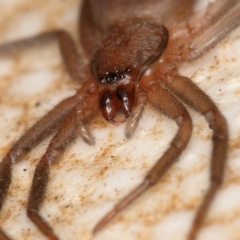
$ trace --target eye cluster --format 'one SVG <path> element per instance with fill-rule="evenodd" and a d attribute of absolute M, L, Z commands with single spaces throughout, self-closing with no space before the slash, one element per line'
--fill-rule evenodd
<path fill-rule="evenodd" d="M 122 72 L 121 72 L 117 69 L 116 68 L 115 72 L 107 72 L 104 74 L 103 75 L 101 74 L 98 75 L 98 79 L 101 83 L 105 83 L 113 85 L 117 83 L 120 80 L 124 79 L 131 71 L 129 68 L 127 68 Z"/>

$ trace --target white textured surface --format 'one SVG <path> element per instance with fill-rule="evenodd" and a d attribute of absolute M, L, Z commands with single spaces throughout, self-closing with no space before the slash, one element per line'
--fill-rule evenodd
<path fill-rule="evenodd" d="M 59 164 L 51 167 L 51 177 L 46 199 L 41 210 L 42 215 L 51 223 L 59 237 L 64 240 L 73 239 L 149 240 L 184 240 L 188 231 L 197 208 L 208 185 L 209 162 L 211 147 L 211 133 L 203 117 L 190 110 L 195 126 L 190 144 L 177 162 L 159 184 L 145 194 L 107 227 L 104 231 L 93 237 L 91 231 L 98 220 L 120 199 L 142 180 L 146 173 L 167 147 L 177 128 L 174 123 L 149 108 L 145 113 L 132 140 L 126 141 L 124 134 L 124 126 L 115 127 L 98 118 L 92 125 L 97 144 L 93 147 L 85 144 L 79 139 L 66 151 Z M 239 45 L 240 31 L 236 31 L 202 59 L 191 64 L 186 64 L 180 71 L 188 77 L 193 76 L 193 80 L 212 97 L 228 120 L 230 132 L 229 158 L 227 165 L 225 181 L 215 201 L 199 236 L 199 240 L 240 240 L 240 111 L 239 107 L 240 89 L 240 49 Z M 77 84 L 71 81 L 64 69 L 56 45 L 51 45 L 23 52 L 13 57 L 0 58 L 0 143 L 1 149 L 0 156 L 3 157 L 15 140 L 61 99 L 74 93 Z M 61 1 L 57 0 L 36 2 L 28 0 L 14 1 L 0 0 L 1 15 L 0 20 L 0 43 L 38 33 L 46 29 L 65 28 L 75 33 L 78 7 L 78 0 Z M 13 183 L 0 218 L 1 227 L 6 230 L 13 239 L 45 239 L 26 217 L 25 209 L 34 167 L 50 140 L 44 142 L 21 162 L 15 165 Z"/>

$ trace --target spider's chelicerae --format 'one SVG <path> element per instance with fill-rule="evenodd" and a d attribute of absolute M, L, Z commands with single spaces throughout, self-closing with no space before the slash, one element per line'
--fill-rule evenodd
<path fill-rule="evenodd" d="M 239 210 L 240 186 L 238 182 L 239 170 L 237 158 L 238 139 L 237 118 L 228 108 L 228 104 L 233 108 L 237 101 L 237 69 L 237 61 L 231 54 L 225 55 L 226 47 L 233 43 L 229 40 L 222 43 L 218 48 L 202 58 L 217 43 L 239 25 L 240 6 L 237 0 L 220 0 L 208 5 L 204 11 L 196 12 L 196 1 L 184 0 L 179 6 L 177 1 L 129 1 L 84 1 L 80 24 L 83 48 L 90 56 L 90 62 L 86 61 L 87 57 L 78 58 L 69 35 L 62 31 L 48 31 L 62 28 L 69 23 L 76 14 L 79 2 L 60 3 L 49 17 L 49 26 L 44 28 L 44 35 L 0 46 L 1 59 L 1 102 L 2 118 L 1 131 L 7 131 L 1 143 L 3 147 L 0 169 L 0 205 L 2 209 L 0 217 L 0 239 L 43 239 L 40 229 L 49 239 L 101 239 L 195 239 L 235 239 L 239 238 Z M 22 10 L 19 16 L 6 8 L 6 21 L 20 28 L 26 20 L 29 25 L 34 24 L 27 18 L 36 20 L 34 31 L 43 23 L 39 14 L 29 10 L 42 7 L 45 15 L 51 6 L 46 7 L 43 3 L 33 3 L 32 7 L 24 1 L 16 7 Z M 107 212 L 143 180 L 147 179 L 140 190 L 153 186 L 107 226 L 105 231 L 93 236 L 91 231 L 97 232 L 115 215 L 114 210 L 96 225 Z M 222 176 L 226 177 L 209 211 L 201 211 L 201 202 L 212 203 L 203 196 L 214 194 L 218 189 Z M 213 168 L 215 175 L 211 191 L 208 190 L 209 171 L 211 160 L 211 146 L 217 161 Z M 54 39 L 58 39 L 71 77 L 67 76 L 61 62 Z M 42 117 L 40 111 L 46 111 L 53 105 L 57 106 L 28 133 L 29 127 Z M 151 174 L 151 169 L 159 160 L 160 167 L 166 160 L 171 169 L 164 167 Z M 11 40 L 11 24 L 8 30 L 1 21 L 1 33 Z M 197 81 L 202 89 L 210 92 L 221 112 L 207 95 L 192 83 Z M 184 69 L 177 69 L 181 63 L 197 58 L 202 57 Z M 85 81 L 76 96 L 74 90 L 80 81 Z M 226 92 L 234 93 L 229 104 L 225 98 Z M 208 130 L 206 122 L 195 111 L 203 114 L 212 129 Z M 37 224 L 39 229 L 33 228 L 33 223 L 26 217 L 25 208 L 29 217 Z M 227 172 L 223 174 L 225 159 L 228 151 Z M 167 119 L 158 113 L 159 109 L 175 122 Z M 191 117 L 194 121 L 193 136 L 189 145 L 192 127 Z M 15 86 L 7 88 L 13 76 Z M 18 135 L 27 133 L 14 145 Z M 66 100 L 59 104 L 61 96 L 66 95 Z M 69 32 L 76 32 L 71 22 Z M 126 120 L 127 123 L 116 127 L 108 122 L 118 125 Z M 212 79 L 217 79 L 217 83 L 213 89 Z M 200 145 L 200 139 L 205 139 L 206 145 Z M 64 90 L 67 85 L 71 88 L 70 93 Z M 229 128 L 223 116 L 228 116 Z M 20 156 L 22 161 L 12 165 Z M 144 105 L 147 112 L 141 117 Z M 62 25 L 57 14 L 63 16 Z M 82 137 L 89 145 L 78 140 Z M 203 73 L 207 69 L 211 69 L 212 73 Z M 213 133 L 213 146 L 209 143 Z M 110 129 L 111 133 L 105 132 L 103 128 Z M 64 148 L 72 140 L 71 147 Z M 19 212 L 20 204 L 25 211 Z M 199 212 L 208 215 L 202 218 Z M 228 127 L 230 131 L 230 142 L 228 138 Z M 35 149 L 27 156 L 31 147 Z M 71 78 L 76 79 L 75 84 L 71 82 Z M 225 61 L 222 66 L 221 54 Z M 11 174 L 12 182 L 8 191 Z M 11 110 L 6 114 L 6 106 Z M 126 205 L 121 203 L 116 209 Z M 16 131 L 15 135 L 11 134 L 12 129 Z M 93 16 L 89 18 L 90 8 Z M 11 125 L 8 119 L 15 121 Z M 45 70 L 50 65 L 51 71 Z M 57 161 L 63 151 L 63 156 Z M 36 58 L 40 61 L 33 63 Z"/>

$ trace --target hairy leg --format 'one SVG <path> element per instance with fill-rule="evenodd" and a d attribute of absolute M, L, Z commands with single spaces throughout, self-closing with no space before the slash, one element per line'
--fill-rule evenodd
<path fill-rule="evenodd" d="M 75 44 L 72 38 L 69 33 L 63 30 L 56 30 L 44 33 L 28 38 L 19 40 L 4 44 L 0 45 L 0 57 L 5 55 L 12 54 L 19 52 L 19 51 L 40 45 L 45 44 L 51 41 L 57 41 L 61 52 L 64 63 L 68 72 L 72 78 L 76 80 L 81 81 L 85 78 L 86 71 L 85 64 L 83 60 L 79 55 Z"/>
<path fill-rule="evenodd" d="M 65 121 L 62 127 L 51 141 L 46 152 L 39 162 L 36 168 L 34 175 L 29 198 L 28 200 L 27 213 L 29 217 L 37 226 L 48 238 L 50 240 L 58 240 L 52 229 L 44 220 L 39 214 L 39 209 L 44 199 L 45 194 L 48 182 L 49 170 L 49 166 L 58 162 L 62 154 L 68 145 L 72 140 L 78 136 L 79 130 L 82 134 L 84 131 L 84 135 L 80 134 L 86 142 L 93 144 L 93 138 L 86 124 L 90 122 L 98 108 L 96 101 L 99 99 L 95 96 L 91 97 L 93 98 L 88 98 L 85 102 L 81 102 L 71 113 Z"/>
<path fill-rule="evenodd" d="M 18 140 L 7 154 L 3 159 L 0 164 L 0 210 L 1 210 L 5 201 L 10 184 L 11 184 L 13 164 L 19 161 L 33 148 L 42 140 L 52 133 L 53 131 L 58 129 L 61 125 L 61 124 L 68 115 L 71 110 L 77 105 L 80 100 L 77 94 L 65 100 L 60 103 L 40 120 L 31 128 Z M 2 234 L 0 228 L 0 234 L 4 235 L 2 231 Z"/>
<path fill-rule="evenodd" d="M 8 153 L 3 159 L 0 164 L 0 210 L 2 209 L 12 178 L 12 168 L 14 163 L 20 160 L 33 148 L 42 140 L 52 133 L 53 131 L 58 130 L 68 114 L 77 104 L 83 100 L 84 95 L 89 95 L 88 91 L 92 89 L 91 82 L 89 84 L 85 84 L 83 88 L 75 95 L 61 102 L 23 135 L 14 145 Z M 46 44 L 51 41 L 56 41 L 58 42 L 62 57 L 67 70 L 72 78 L 80 81 L 89 79 L 89 73 L 78 53 L 74 42 L 71 36 L 66 31 L 60 30 L 55 30 L 24 39 L 0 45 L 0 57 L 6 55 L 12 54 L 31 47 L 35 47 L 42 44 Z M 0 229 L 0 237 L 4 239 L 9 239 Z"/>
<path fill-rule="evenodd" d="M 151 83 L 152 79 L 158 79 L 158 80 L 162 87 L 167 92 L 171 92 L 188 105 L 198 112 L 204 115 L 210 127 L 213 131 L 212 141 L 213 143 L 213 147 L 211 159 L 211 171 L 210 186 L 197 213 L 188 238 L 190 240 L 196 239 L 197 234 L 203 222 L 206 217 L 208 210 L 222 182 L 224 175 L 225 163 L 227 158 L 228 138 L 228 130 L 227 123 L 224 117 L 218 109 L 214 102 L 210 98 L 210 97 L 194 84 L 190 79 L 186 77 L 180 76 L 176 70 L 172 65 L 163 67 L 163 64 L 161 67 L 162 71 L 153 71 L 150 75 L 145 74 L 142 81 L 147 84 Z M 158 65 L 159 63 L 155 64 Z"/>
<path fill-rule="evenodd" d="M 212 141 L 213 143 L 213 147 L 211 159 L 211 169 L 210 186 L 197 213 L 189 236 L 189 240 L 197 239 L 195 238 L 203 222 L 206 217 L 208 210 L 223 180 L 224 175 L 225 163 L 227 158 L 228 140 L 228 130 L 227 123 L 224 117 L 210 98 L 189 79 L 185 77 L 179 76 L 173 76 L 173 79 L 168 79 L 169 86 L 166 87 L 171 91 L 175 93 L 181 100 L 185 102 L 197 111 L 204 115 L 210 127 L 213 131 Z"/>
<path fill-rule="evenodd" d="M 49 240 L 56 240 L 58 239 L 52 229 L 44 220 L 39 213 L 39 208 L 43 201 L 47 186 L 49 177 L 49 165 L 57 162 L 61 156 L 67 145 L 71 141 L 76 137 L 76 123 L 75 110 L 73 110 L 70 116 L 66 120 L 62 127 L 50 143 L 46 152 L 37 165 L 34 175 L 29 197 L 27 207 L 27 212 L 28 216 L 34 223 L 42 232 L 43 234 L 47 236 Z"/>
<path fill-rule="evenodd" d="M 178 41 L 189 39 L 193 39 L 200 35 L 201 36 L 203 32 L 204 31 L 209 28 L 217 22 L 221 22 L 221 20 L 226 14 L 230 9 L 234 8 L 238 1 L 236 0 L 219 0 L 209 4 L 205 13 L 203 14 L 202 12 L 198 13 L 194 13 L 194 16 L 191 16 L 188 20 L 181 22 L 172 28 L 169 29 L 169 34 L 172 39 Z"/>
<path fill-rule="evenodd" d="M 206 52 L 213 48 L 217 44 L 227 36 L 235 29 L 240 26 L 240 4 L 238 3 L 229 9 L 224 9 L 226 14 L 220 14 L 219 19 L 214 23 L 202 28 L 201 34 L 196 34 L 199 36 L 192 36 L 190 35 L 180 39 L 175 39 L 172 35 L 170 38 L 169 46 L 167 51 L 168 57 L 171 61 L 180 62 L 189 62 L 199 58 Z"/>

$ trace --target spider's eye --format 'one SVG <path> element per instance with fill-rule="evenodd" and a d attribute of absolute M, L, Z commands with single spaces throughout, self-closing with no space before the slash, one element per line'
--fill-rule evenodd
<path fill-rule="evenodd" d="M 102 75 L 99 74 L 98 76 L 98 80 L 102 83 L 106 83 L 106 77 Z"/>
<path fill-rule="evenodd" d="M 118 75 L 112 72 L 108 74 L 107 79 L 107 83 L 113 84 L 117 82 L 118 80 Z"/>
<path fill-rule="evenodd" d="M 131 71 L 128 67 L 127 69 L 126 69 L 122 72 L 121 73 L 118 69 L 116 70 L 114 71 L 116 72 L 107 72 L 103 74 L 98 74 L 97 77 L 98 81 L 103 84 L 115 85 L 116 84 L 121 80 L 125 78 Z"/>

